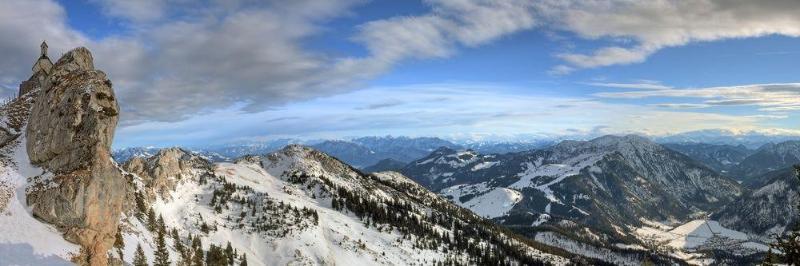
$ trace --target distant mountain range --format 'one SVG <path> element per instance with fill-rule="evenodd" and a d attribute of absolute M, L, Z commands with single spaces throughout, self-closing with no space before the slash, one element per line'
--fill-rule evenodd
<path fill-rule="evenodd" d="M 717 171 L 724 173 L 728 173 L 736 167 L 749 156 L 753 154 L 755 150 L 750 149 L 743 145 L 714 144 L 702 143 L 667 143 L 663 145 L 668 148 L 684 154 L 692 158 Z"/>
<path fill-rule="evenodd" d="M 678 144 L 674 143 L 664 144 L 666 147 L 682 153 L 703 164 L 750 187 L 757 187 L 764 184 L 769 180 L 767 173 L 787 168 L 800 162 L 800 141 L 793 140 L 776 143 L 767 143 L 756 149 L 749 149 L 742 145 L 735 146 L 724 144 L 690 143 L 684 143 Z"/>
<path fill-rule="evenodd" d="M 620 242 L 658 249 L 667 243 L 681 252 L 691 252 L 696 245 L 716 245 L 708 248 L 719 250 L 737 250 L 738 256 L 763 252 L 767 246 L 747 241 L 745 234 L 724 228 L 715 221 L 705 221 L 704 218 L 749 194 L 749 190 L 711 168 L 683 154 L 639 136 L 606 136 L 587 141 L 563 141 L 549 148 L 524 152 L 501 154 L 483 154 L 470 150 L 439 149 L 427 156 L 410 163 L 400 171 L 422 185 L 460 205 L 514 230 L 573 252 L 581 250 L 581 243 L 611 243 Z M 727 218 L 725 225 L 737 228 L 747 227 Z M 699 233 L 707 228 L 724 234 Z M 691 245 L 687 242 L 690 234 L 695 236 Z M 714 237 L 726 239 L 719 244 Z"/>
<path fill-rule="evenodd" d="M 686 132 L 667 136 L 659 136 L 653 137 L 653 140 L 659 143 L 694 143 L 717 144 L 731 145 L 735 146 L 742 145 L 751 149 L 755 149 L 769 143 L 775 143 L 800 139 L 800 133 L 796 132 L 755 131 L 735 132 L 730 130 L 716 129 L 702 130 Z"/>
<path fill-rule="evenodd" d="M 745 145 L 685 142 L 661 144 L 639 135 L 605 136 L 585 141 L 568 140 L 557 142 L 471 142 L 457 143 L 437 138 L 371 137 L 342 140 L 308 141 L 305 145 L 360 169 L 365 173 L 399 172 L 455 204 L 537 241 L 568 252 L 590 257 L 631 262 L 618 245 L 637 245 L 652 250 L 660 249 L 656 241 L 667 241 L 674 249 L 659 252 L 671 256 L 707 256 L 693 253 L 692 245 L 713 245 L 712 249 L 722 251 L 737 250 L 733 256 L 746 257 L 765 250 L 769 234 L 780 233 L 793 221 L 780 218 L 798 214 L 795 206 L 790 206 L 800 185 L 789 166 L 800 161 L 797 155 L 800 149 L 796 141 L 769 143 L 753 149 Z M 280 140 L 266 143 L 227 145 L 190 151 L 195 156 L 216 162 L 233 161 L 251 154 L 271 154 L 298 140 Z M 158 153 L 158 148 L 132 148 L 116 151 L 113 156 L 119 160 L 139 156 L 149 157 Z M 708 227 L 725 232 L 723 244 L 717 243 L 713 234 L 689 241 L 679 236 Z M 742 237 L 743 232 L 755 235 L 754 242 Z M 748 214 L 757 211 L 758 217 Z"/>
<path fill-rule="evenodd" d="M 212 161 L 230 161 L 245 155 L 261 155 L 276 151 L 290 144 L 303 144 L 317 149 L 359 168 L 364 168 L 378 163 L 386 159 L 391 159 L 396 162 L 407 163 L 427 155 L 431 152 L 441 147 L 446 147 L 454 149 L 462 149 L 466 148 L 485 153 L 503 153 L 525 151 L 545 147 L 553 143 L 549 141 L 521 142 L 495 142 L 487 141 L 479 142 L 471 141 L 458 144 L 450 141 L 434 137 L 398 137 L 386 136 L 384 137 L 364 137 L 345 140 L 312 140 L 284 139 L 247 143 L 238 143 L 188 148 L 196 153 Z M 118 162 L 124 162 L 134 156 L 149 156 L 161 148 L 154 147 L 132 147 L 115 150 L 113 156 Z"/>

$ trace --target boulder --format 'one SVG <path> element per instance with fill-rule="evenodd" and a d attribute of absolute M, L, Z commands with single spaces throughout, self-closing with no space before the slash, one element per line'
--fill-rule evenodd
<path fill-rule="evenodd" d="M 110 81 L 102 71 L 95 70 L 91 53 L 85 48 L 76 48 L 59 59 L 41 85 L 41 89 L 33 104 L 26 131 L 27 141 L 26 146 L 30 162 L 41 167 L 49 173 L 35 178 L 27 193 L 27 200 L 35 217 L 54 225 L 65 234 L 65 239 L 82 245 L 82 251 L 76 262 L 80 264 L 107 265 L 107 252 L 113 243 L 126 194 L 128 183 L 110 156 L 110 148 L 117 123 L 119 110 Z"/>

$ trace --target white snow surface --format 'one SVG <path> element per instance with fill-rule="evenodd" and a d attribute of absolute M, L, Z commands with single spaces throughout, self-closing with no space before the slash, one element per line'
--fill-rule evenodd
<path fill-rule="evenodd" d="M 768 250 L 768 246 L 755 240 L 750 238 L 744 233 L 722 227 L 717 221 L 711 220 L 694 220 L 673 228 L 671 226 L 656 222 L 650 221 L 645 222 L 645 226 L 636 229 L 634 232 L 637 237 L 648 242 L 670 247 L 675 250 L 674 255 L 691 263 L 700 264 L 706 264 L 714 262 L 704 258 L 702 251 L 713 249 L 722 249 L 743 255 L 747 255 Z"/>
<path fill-rule="evenodd" d="M 443 189 L 441 195 L 452 197 L 452 201 L 458 205 L 467 208 L 482 217 L 489 218 L 494 218 L 506 215 L 518 202 L 522 200 L 522 194 L 518 191 L 512 189 L 501 187 L 491 188 L 487 187 L 486 182 L 472 185 L 459 185 Z M 468 194 L 481 194 L 471 198 L 465 202 L 460 202 L 460 197 Z"/>
<path fill-rule="evenodd" d="M 256 233 L 245 233 L 241 231 L 221 226 L 202 239 L 205 249 L 209 244 L 224 245 L 229 241 L 236 250 L 246 253 L 249 265 L 285 265 L 302 264 L 325 265 L 401 265 L 430 262 L 430 258 L 440 258 L 444 256 L 441 251 L 414 249 L 409 241 L 397 242 L 401 235 L 395 232 L 379 232 L 373 227 L 366 227 L 358 218 L 331 209 L 329 199 L 314 199 L 304 191 L 266 171 L 257 164 L 245 163 L 220 163 L 216 165 L 215 174 L 225 177 L 230 183 L 249 186 L 258 192 L 266 192 L 271 198 L 289 203 L 298 208 L 306 207 L 317 211 L 319 215 L 319 225 L 298 231 L 281 238 L 266 236 Z M 193 181 L 179 182 L 169 201 L 160 199 L 153 205 L 157 213 L 163 215 L 167 227 L 177 228 L 179 232 L 187 232 L 200 233 L 194 224 L 198 212 L 207 223 L 224 223 L 223 215 L 217 214 L 206 205 L 195 202 L 195 195 L 210 193 L 206 188 Z M 125 234 L 126 245 L 125 260 L 131 262 L 138 241 L 143 241 L 138 235 L 147 235 L 147 231 L 144 227 L 136 226 L 133 231 Z M 150 254 L 155 247 L 151 237 L 146 237 L 142 244 L 146 254 Z M 357 247 L 358 240 L 368 244 L 363 249 Z M 177 254 L 173 253 L 173 262 L 177 258 Z"/>
<path fill-rule="evenodd" d="M 579 155 L 568 159 L 559 164 L 543 164 L 542 160 L 538 160 L 534 162 L 527 162 L 525 171 L 520 176 L 519 180 L 508 187 L 519 189 L 529 187 L 533 187 L 543 192 L 546 198 L 552 202 L 562 203 L 554 194 L 550 187 L 564 180 L 565 178 L 579 174 L 582 169 L 593 165 L 607 154 L 607 152 L 599 152 Z M 553 179 L 546 182 L 536 182 L 543 177 Z"/>
<path fill-rule="evenodd" d="M 24 144 L 26 139 L 22 137 L 9 144 L 9 146 L 3 149 L 3 154 L 9 154 L 10 158 L 0 163 L 0 201 L 5 200 L 4 204 L 0 204 L 0 264 L 5 265 L 72 265 L 69 259 L 79 251 L 79 246 L 66 241 L 55 228 L 34 218 L 26 204 L 25 192 L 28 183 L 27 177 L 43 174 L 41 170 L 31 165 Z"/>

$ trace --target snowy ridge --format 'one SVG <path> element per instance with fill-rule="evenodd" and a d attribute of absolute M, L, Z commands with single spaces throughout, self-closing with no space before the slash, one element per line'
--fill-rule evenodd
<path fill-rule="evenodd" d="M 168 238 L 167 246 L 173 247 L 178 240 L 188 246 L 190 235 L 201 240 L 204 249 L 230 244 L 238 254 L 246 253 L 250 265 L 320 264 L 387 265 L 428 265 L 443 261 L 478 262 L 472 251 L 460 250 L 459 239 L 479 242 L 481 246 L 494 249 L 505 254 L 502 259 L 530 264 L 544 262 L 564 265 L 568 260 L 540 250 L 518 237 L 506 235 L 489 224 L 478 222 L 480 218 L 453 205 L 398 173 L 386 172 L 367 175 L 325 154 L 303 146 L 291 145 L 282 150 L 265 156 L 253 156 L 241 158 L 234 163 L 217 163 L 210 169 L 195 168 L 194 175 L 180 179 L 167 197 L 156 196 L 149 204 L 157 215 L 163 215 L 167 231 L 177 229 L 178 238 Z M 124 220 L 123 238 L 125 242 L 124 261 L 131 261 L 136 247 L 140 242 L 148 255 L 155 249 L 154 233 L 133 209 Z M 464 233 L 471 230 L 491 232 L 507 242 L 479 239 Z M 386 223 L 378 211 L 383 207 L 397 214 L 395 223 Z M 175 262 L 183 257 L 176 249 L 170 249 L 170 258 Z M 375 206 L 364 209 L 352 203 L 354 199 Z M 464 227 L 457 232 L 448 226 L 454 223 Z M 408 222 L 421 224 L 411 227 L 406 226 Z M 441 236 L 453 236 L 446 240 Z"/>

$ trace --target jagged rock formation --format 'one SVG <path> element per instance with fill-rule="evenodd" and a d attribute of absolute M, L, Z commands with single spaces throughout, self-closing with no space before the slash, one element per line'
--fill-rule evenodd
<path fill-rule="evenodd" d="M 142 180 L 147 190 L 148 198 L 151 199 L 157 194 L 164 198 L 168 197 L 168 193 L 174 189 L 176 182 L 187 176 L 191 176 L 192 172 L 196 169 L 210 169 L 210 163 L 198 156 L 179 148 L 167 148 L 159 151 L 153 156 L 147 157 L 137 156 L 132 158 L 123 165 L 123 169 L 130 173 L 138 175 Z"/>
<path fill-rule="evenodd" d="M 118 107 L 110 82 L 102 71 L 95 70 L 91 53 L 85 48 L 77 48 L 64 55 L 52 68 L 42 84 L 31 110 L 26 133 L 27 141 L 26 145 L 30 162 L 43 168 L 46 173 L 33 179 L 35 183 L 28 188 L 27 201 L 36 217 L 54 225 L 64 232 L 65 239 L 81 245 L 83 249 L 76 262 L 82 264 L 107 265 L 106 253 L 113 243 L 125 196 L 127 183 L 119 169 L 110 157 L 110 147 L 118 120 Z"/>

